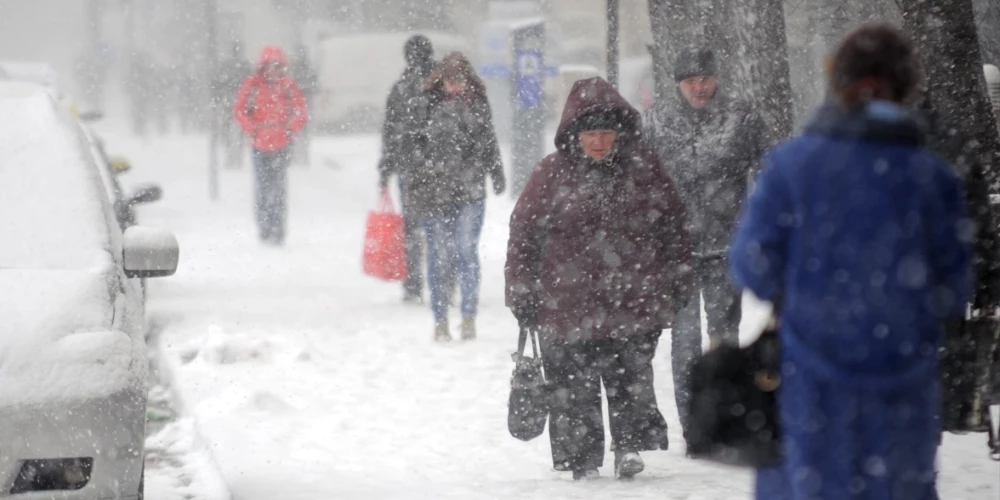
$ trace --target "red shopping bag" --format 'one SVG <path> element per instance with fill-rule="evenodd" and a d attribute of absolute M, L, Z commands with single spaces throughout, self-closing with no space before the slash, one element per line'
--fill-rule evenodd
<path fill-rule="evenodd" d="M 394 208 L 388 190 L 384 190 L 382 194 L 379 208 L 368 215 L 365 235 L 363 259 L 363 272 L 369 276 L 388 281 L 404 281 L 407 276 L 404 242 L 404 230 L 402 217 Z"/>

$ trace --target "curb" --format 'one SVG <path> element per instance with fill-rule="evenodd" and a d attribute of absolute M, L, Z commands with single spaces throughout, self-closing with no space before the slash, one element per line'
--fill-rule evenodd
<path fill-rule="evenodd" d="M 170 401 L 176 416 L 187 418 L 192 422 L 193 443 L 207 458 L 208 465 L 205 469 L 210 469 L 209 473 L 216 484 L 220 485 L 223 492 L 224 500 L 236 500 L 233 495 L 219 467 L 219 463 L 212 450 L 208 445 L 197 418 L 194 414 L 187 411 L 188 404 L 177 386 L 175 372 L 175 368 L 171 362 L 161 342 L 165 327 L 171 321 L 163 321 L 155 316 L 151 323 L 146 340 L 147 345 L 152 352 L 150 361 L 155 365 L 161 384 L 165 384 L 170 396 Z"/>

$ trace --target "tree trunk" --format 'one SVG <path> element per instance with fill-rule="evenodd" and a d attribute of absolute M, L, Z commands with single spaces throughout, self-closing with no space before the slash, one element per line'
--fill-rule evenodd
<path fill-rule="evenodd" d="M 994 0 L 975 0 L 976 17 L 983 60 L 988 63 L 1000 66 L 1000 5 Z"/>
<path fill-rule="evenodd" d="M 988 195 L 1000 193 L 997 174 L 1000 167 L 1000 137 L 987 95 L 976 28 L 971 0 L 953 0 L 934 2 L 919 0 L 899 0 L 905 25 L 913 35 L 922 56 L 927 78 L 924 105 L 936 123 L 932 130 L 931 147 L 953 164 L 966 179 L 970 205 L 980 228 L 977 271 L 979 278 L 976 305 L 997 307 L 1000 302 L 996 228 L 990 209 Z"/>
<path fill-rule="evenodd" d="M 739 61 L 747 58 L 749 67 L 750 95 L 756 106 L 772 129 L 772 138 L 783 139 L 791 134 L 793 122 L 793 108 L 787 38 L 783 0 L 751 0 L 738 3 L 743 10 L 741 19 L 755 20 L 747 23 L 741 52 L 749 57 L 738 57 Z"/>
<path fill-rule="evenodd" d="M 1000 137 L 987 97 L 972 0 L 941 0 L 933 3 L 923 0 L 898 0 L 905 23 L 920 49 L 927 78 L 922 104 L 932 123 L 930 146 L 955 166 L 965 180 L 967 200 L 970 213 L 979 226 L 976 242 L 976 266 L 977 280 L 974 306 L 989 315 L 1000 305 L 997 228 L 989 197 L 998 192 L 997 171 L 1000 166 Z M 978 319 L 964 322 L 947 329 L 940 366 L 942 375 L 943 427 L 951 431 L 981 430 L 983 415 L 978 404 L 987 389 L 978 382 L 989 369 L 988 357 L 977 356 L 977 352 L 993 348 L 995 339 L 989 338 L 996 327 L 993 320 Z"/>
<path fill-rule="evenodd" d="M 680 49 L 691 43 L 700 32 L 696 13 L 695 0 L 649 0 L 649 7 L 653 41 L 650 51 L 653 63 L 655 86 L 655 99 L 659 100 L 674 95 L 675 87 L 673 76 L 673 64 Z"/>

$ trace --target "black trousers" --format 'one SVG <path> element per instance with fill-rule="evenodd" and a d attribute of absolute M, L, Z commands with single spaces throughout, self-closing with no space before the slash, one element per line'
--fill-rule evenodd
<path fill-rule="evenodd" d="M 702 353 L 701 297 L 704 296 L 707 325 L 707 332 L 712 346 L 724 343 L 738 344 L 741 309 L 741 293 L 729 277 L 727 261 L 722 258 L 696 259 L 694 273 L 695 285 L 686 300 L 686 307 L 679 312 L 672 330 L 672 350 L 671 354 L 674 383 L 675 398 L 682 427 L 686 435 L 688 427 L 690 398 L 690 377 L 694 362 Z"/>
<path fill-rule="evenodd" d="M 660 335 L 659 331 L 622 339 L 570 341 L 544 334 L 541 339 L 543 366 L 552 391 L 549 428 L 554 468 L 561 471 L 595 469 L 603 465 L 605 445 L 601 392 L 602 380 L 607 394 L 613 451 L 665 450 L 668 446 L 667 425 L 658 408 L 654 391 L 652 362 Z"/>
<path fill-rule="evenodd" d="M 418 295 L 422 294 L 424 286 L 424 260 L 425 248 L 424 233 L 420 218 L 414 212 L 405 183 L 400 179 L 399 187 L 401 195 L 401 213 L 403 218 L 405 255 L 407 266 L 407 279 L 403 282 L 404 291 L 411 294 Z"/>

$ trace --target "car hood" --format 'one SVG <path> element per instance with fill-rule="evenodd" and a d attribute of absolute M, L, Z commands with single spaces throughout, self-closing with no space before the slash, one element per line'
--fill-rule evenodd
<path fill-rule="evenodd" d="M 106 396 L 134 384 L 144 372 L 144 363 L 140 362 L 143 352 L 142 337 L 115 330 L 115 301 L 120 299 L 117 286 L 118 281 L 111 268 L 84 271 L 50 270 L 0 269 L 0 364 L 0 406 L 7 407 L 17 405 L 43 403 L 54 400 L 83 399 Z"/>

